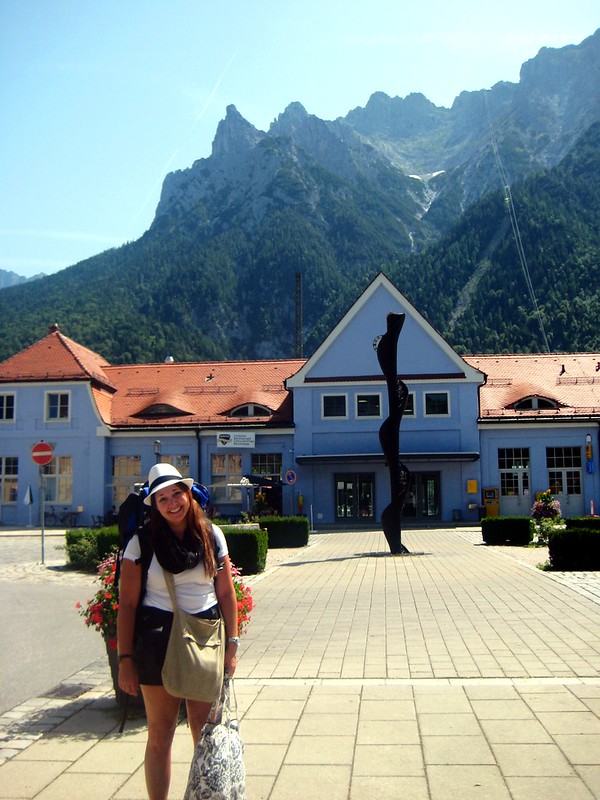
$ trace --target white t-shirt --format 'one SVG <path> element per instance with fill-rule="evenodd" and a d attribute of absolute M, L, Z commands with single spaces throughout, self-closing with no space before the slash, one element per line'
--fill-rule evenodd
<path fill-rule="evenodd" d="M 175 589 L 178 606 L 188 613 L 196 613 L 207 610 L 217 603 L 214 580 L 207 577 L 203 562 L 192 569 L 187 569 L 178 574 L 174 574 Z M 141 604 L 169 611 L 173 610 L 171 601 L 162 568 L 154 554 L 147 574 L 146 592 Z M 212 529 L 215 537 L 217 562 L 222 561 L 228 554 L 227 544 L 222 530 L 217 526 L 213 524 Z M 138 535 L 134 534 L 127 545 L 123 557 L 128 560 L 137 561 L 141 556 L 141 549 Z"/>

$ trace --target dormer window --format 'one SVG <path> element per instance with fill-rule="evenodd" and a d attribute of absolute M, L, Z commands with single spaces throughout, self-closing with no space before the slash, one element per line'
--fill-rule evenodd
<path fill-rule="evenodd" d="M 554 409 L 558 409 L 558 403 L 554 400 L 541 396 L 533 395 L 517 401 L 514 405 L 514 409 L 520 411 L 535 410 Z"/>
<path fill-rule="evenodd" d="M 231 410 L 228 415 L 230 417 L 264 417 L 271 416 L 272 411 L 264 405 L 248 403 L 250 404 L 245 404 Z"/>
<path fill-rule="evenodd" d="M 166 418 L 183 416 L 187 416 L 191 415 L 191 412 L 180 409 L 168 404 L 161 403 L 157 403 L 150 406 L 138 413 L 131 416 L 144 419 L 147 418 Z"/>

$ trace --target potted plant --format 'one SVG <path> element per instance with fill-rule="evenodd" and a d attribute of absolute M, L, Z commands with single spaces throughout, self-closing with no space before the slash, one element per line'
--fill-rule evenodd
<path fill-rule="evenodd" d="M 97 579 L 99 587 L 93 597 L 84 604 L 77 602 L 76 607 L 86 624 L 102 634 L 107 652 L 116 699 L 120 706 L 124 703 L 125 697 L 118 685 L 118 664 L 116 626 L 118 607 L 118 588 L 115 584 L 117 561 L 117 553 L 113 552 L 97 565 Z M 238 626 L 240 636 L 245 632 L 249 623 L 253 604 L 251 588 L 243 582 L 239 570 L 232 564 L 232 573 L 238 608 Z M 142 705 L 141 692 L 138 696 L 140 705 Z"/>
<path fill-rule="evenodd" d="M 560 503 L 554 497 L 550 489 L 540 492 L 532 507 L 530 516 L 534 522 L 535 529 L 533 539 L 533 544 L 543 545 L 547 545 L 549 533 L 558 525 L 562 523 Z"/>

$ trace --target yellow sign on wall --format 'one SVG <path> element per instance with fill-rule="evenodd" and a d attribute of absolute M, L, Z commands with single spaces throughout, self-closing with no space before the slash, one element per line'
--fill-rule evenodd
<path fill-rule="evenodd" d="M 469 480 L 467 480 L 467 493 L 470 494 L 477 494 L 478 492 L 478 481 L 473 479 Z"/>

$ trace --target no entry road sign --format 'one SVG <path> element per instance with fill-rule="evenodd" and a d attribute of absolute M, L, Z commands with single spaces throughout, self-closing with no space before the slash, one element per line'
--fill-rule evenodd
<path fill-rule="evenodd" d="M 33 462 L 41 466 L 49 464 L 53 457 L 54 452 L 51 444 L 44 442 L 39 442 L 31 447 L 31 454 Z"/>

